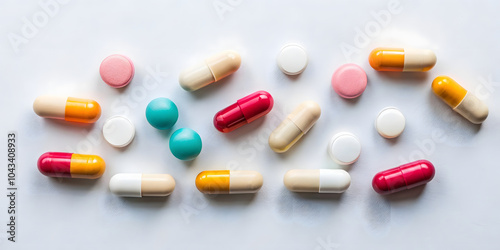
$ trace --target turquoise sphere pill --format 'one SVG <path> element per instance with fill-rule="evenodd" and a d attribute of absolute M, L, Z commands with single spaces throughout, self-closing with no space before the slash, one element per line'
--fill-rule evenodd
<path fill-rule="evenodd" d="M 192 160 L 197 157 L 200 153 L 202 149 L 202 142 L 201 138 L 198 133 L 193 130 L 189 128 L 182 128 L 175 131 L 170 138 L 169 142 L 169 146 L 172 153 L 175 157 L 181 160 L 186 160 L 184 161 Z"/>
<path fill-rule="evenodd" d="M 175 124 L 178 119 L 178 111 L 177 107 L 174 102 L 167 98 L 156 98 L 149 103 L 146 109 L 146 118 L 150 125 L 157 129 L 163 130 L 170 129 Z"/>

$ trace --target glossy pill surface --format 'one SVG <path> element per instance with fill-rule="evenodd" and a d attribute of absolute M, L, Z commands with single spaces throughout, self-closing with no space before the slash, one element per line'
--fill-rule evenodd
<path fill-rule="evenodd" d="M 96 155 L 86 155 L 61 152 L 48 152 L 41 155 L 38 160 L 38 168 L 41 173 L 47 176 L 52 177 L 74 178 L 93 179 L 101 177 L 105 170 L 105 163 L 103 159 Z"/>
<path fill-rule="evenodd" d="M 165 174 L 153 174 L 131 173 L 121 173 L 113 176 L 109 183 L 109 187 L 112 193 L 118 196 L 127 197 L 157 197 L 168 196 L 174 191 L 175 187 L 175 181 L 171 175 Z"/>
<path fill-rule="evenodd" d="M 41 117 L 56 119 L 60 119 L 72 122 L 89 123 L 93 123 L 97 121 L 101 114 L 101 110 L 100 106 L 97 102 L 92 100 L 69 97 L 51 96 L 38 96 L 33 104 L 34 112 Z"/>
<path fill-rule="evenodd" d="M 437 59 L 433 51 L 426 49 L 390 48 L 375 48 L 371 53 L 369 57 L 369 62 L 372 68 L 378 71 L 401 71 L 405 72 L 412 71 L 427 71 L 433 68 L 436 63 Z"/>
<path fill-rule="evenodd" d="M 328 193 L 343 193 L 349 188 L 351 181 L 351 177 L 345 170 L 337 169 L 298 169 L 294 170 L 289 170 L 284 177 L 284 184 L 289 191 L 296 192 L 305 192 Z"/>
<path fill-rule="evenodd" d="M 171 136 L 169 140 L 169 147 L 172 154 L 177 158 L 181 160 L 185 160 L 186 161 L 195 159 L 200 153 L 202 149 L 202 142 L 201 138 L 197 132 L 189 128 L 182 128 L 175 131 Z"/>
<path fill-rule="evenodd" d="M 195 183 L 199 191 L 206 194 L 231 194 L 254 193 L 259 191 L 263 184 L 263 178 L 261 174 L 255 171 L 220 170 L 214 170 L 212 171 L 204 171 L 198 174 Z"/>
<path fill-rule="evenodd" d="M 174 102 L 167 98 L 160 97 L 152 100 L 147 106 L 145 114 L 147 120 L 150 125 L 157 129 L 164 130 L 172 128 L 178 119 L 178 109 Z"/>
<path fill-rule="evenodd" d="M 408 163 L 395 168 L 390 169 L 377 173 L 374 177 L 372 183 L 373 189 L 380 194 L 388 194 L 408 189 L 425 184 L 431 181 L 435 174 L 435 169 L 432 163 L 426 160 L 420 160 Z"/>

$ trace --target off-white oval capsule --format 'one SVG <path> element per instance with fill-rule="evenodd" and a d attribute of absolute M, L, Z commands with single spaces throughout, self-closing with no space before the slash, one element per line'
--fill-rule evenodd
<path fill-rule="evenodd" d="M 101 110 L 100 106 L 97 102 L 92 100 L 69 97 L 53 96 L 38 96 L 33 103 L 33 110 L 38 116 L 46 118 L 60 119 L 72 122 L 93 123 L 97 121 L 101 114 Z"/>
<path fill-rule="evenodd" d="M 309 130 L 316 122 L 319 118 L 321 114 L 321 108 L 316 102 L 312 101 L 305 101 L 300 104 L 292 113 L 288 115 L 286 119 L 271 133 L 268 141 L 269 145 L 274 152 L 281 153 L 286 152 L 290 148 L 305 134 L 309 131 Z"/>
<path fill-rule="evenodd" d="M 174 191 L 175 187 L 175 182 L 174 178 L 170 175 L 166 174 L 152 174 L 130 173 L 121 173 L 113 176 L 109 183 L 109 187 L 112 193 L 118 196 L 129 197 L 158 196 L 168 196 Z"/>
<path fill-rule="evenodd" d="M 294 170 L 289 170 L 284 177 L 284 184 L 289 191 L 296 192 L 305 192 L 328 193 L 343 193 L 349 188 L 351 181 L 351 177 L 345 170 L 337 169 L 298 169 Z"/>
<path fill-rule="evenodd" d="M 369 62 L 372 68 L 378 71 L 401 71 L 405 72 L 418 71 L 427 71 L 433 68 L 437 60 L 436 56 L 432 50 L 426 49 L 394 48 L 376 48 L 370 53 Z"/>
<path fill-rule="evenodd" d="M 196 186 L 199 191 L 206 194 L 232 194 L 255 193 L 259 191 L 263 184 L 263 178 L 261 174 L 255 171 L 231 170 L 213 170 L 211 171 L 204 171 L 199 173 L 195 181 Z"/>
<path fill-rule="evenodd" d="M 187 91 L 194 91 L 206 86 L 214 82 L 216 82 L 232 74 L 239 69 L 241 62 L 241 56 L 235 51 L 228 50 L 219 53 L 206 59 L 203 63 L 198 64 L 181 72 L 179 79 L 180 86 Z"/>

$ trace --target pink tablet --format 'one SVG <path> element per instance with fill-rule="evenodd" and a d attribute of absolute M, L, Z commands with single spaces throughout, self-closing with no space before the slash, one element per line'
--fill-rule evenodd
<path fill-rule="evenodd" d="M 131 81 L 134 75 L 135 70 L 132 61 L 128 57 L 121 55 L 116 54 L 109 56 L 103 60 L 100 66 L 100 74 L 103 81 L 110 86 L 116 88 L 120 88 L 128 85 Z"/>
<path fill-rule="evenodd" d="M 365 71 L 359 66 L 355 64 L 349 63 L 341 66 L 335 71 L 332 77 L 331 82 L 333 88 L 337 94 L 344 98 L 349 99 L 355 98 L 361 95 L 364 91 L 366 87 L 367 83 L 367 77 Z"/>

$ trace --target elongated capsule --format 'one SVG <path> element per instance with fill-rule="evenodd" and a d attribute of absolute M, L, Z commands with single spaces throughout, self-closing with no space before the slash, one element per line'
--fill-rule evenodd
<path fill-rule="evenodd" d="M 345 170 L 337 169 L 298 169 L 294 170 L 289 170 L 284 177 L 284 184 L 289 191 L 296 192 L 304 192 L 327 193 L 343 193 L 349 188 L 351 181 L 350 175 Z"/>
<path fill-rule="evenodd" d="M 433 68 L 436 63 L 437 59 L 433 51 L 426 49 L 380 48 L 375 48 L 371 53 L 369 57 L 369 62 L 372 68 L 378 71 L 401 71 L 405 72 L 414 71 L 427 71 Z"/>
<path fill-rule="evenodd" d="M 152 196 L 157 197 L 168 196 L 174 191 L 175 187 L 175 181 L 171 175 L 165 174 L 153 174 L 131 173 L 121 173 L 115 175 L 110 179 L 109 186 L 111 192 L 118 196 L 127 197 L 139 197 Z"/>
<path fill-rule="evenodd" d="M 101 110 L 100 106 L 97 102 L 92 100 L 69 97 L 51 96 L 38 96 L 32 105 L 35 113 L 40 116 L 46 118 L 60 119 L 72 122 L 89 123 L 93 123 L 97 121 L 101 114 Z"/>
<path fill-rule="evenodd" d="M 195 183 L 198 190 L 205 194 L 232 194 L 255 193 L 259 191 L 263 184 L 263 178 L 261 174 L 255 171 L 217 170 L 212 171 L 204 171 L 198 174 Z"/>
<path fill-rule="evenodd" d="M 179 77 L 180 86 L 185 90 L 190 91 L 194 91 L 206 86 L 214 82 L 216 82 L 232 74 L 239 69 L 241 62 L 241 56 L 235 51 L 228 50 L 219 53 L 206 59 L 204 62 L 182 71 Z"/>
<path fill-rule="evenodd" d="M 96 155 L 86 155 L 61 152 L 48 152 L 41 155 L 38 160 L 38 168 L 41 173 L 47 176 L 52 177 L 74 178 L 91 179 L 95 179 L 101 177 L 105 170 L 105 163 L 103 159 Z"/>
<path fill-rule="evenodd" d="M 298 106 L 292 113 L 288 115 L 286 119 L 271 133 L 268 141 L 270 146 L 272 150 L 278 153 L 282 153 L 285 152 L 295 144 L 302 136 L 308 132 L 310 128 L 314 125 L 319 118 L 321 114 L 321 108 L 316 102 L 312 101 L 305 101 Z"/>
<path fill-rule="evenodd" d="M 438 76 L 433 80 L 432 85 L 432 89 L 435 94 L 452 108 L 453 110 L 461 115 L 471 122 L 475 124 L 481 124 L 488 116 L 489 111 L 487 105 L 476 97 L 476 96 L 469 92 L 461 86 L 455 81 L 451 78 L 447 76 Z"/>
<path fill-rule="evenodd" d="M 413 188 L 417 186 L 423 185 L 431 181 L 435 174 L 435 169 L 432 163 L 426 160 L 420 160 L 408 163 L 395 168 L 390 169 L 377 173 L 374 177 L 372 183 L 373 189 L 380 194 L 388 194 L 404 190 Z"/>

